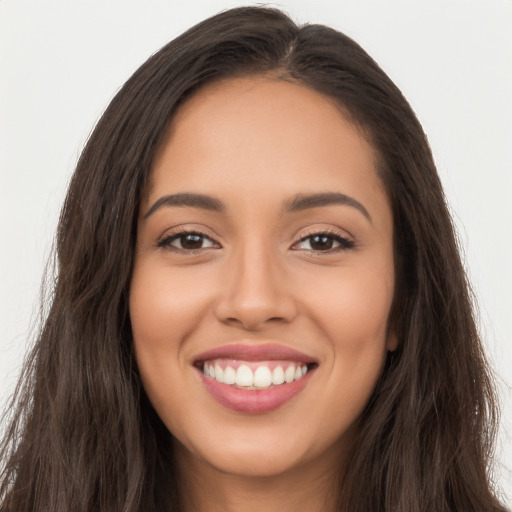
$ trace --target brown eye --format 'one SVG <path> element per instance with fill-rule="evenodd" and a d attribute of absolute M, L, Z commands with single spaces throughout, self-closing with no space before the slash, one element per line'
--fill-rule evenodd
<path fill-rule="evenodd" d="M 325 235 L 315 235 L 310 238 L 310 243 L 311 249 L 316 250 L 327 250 L 332 248 L 335 242 L 331 236 Z"/>
<path fill-rule="evenodd" d="M 337 234 L 323 233 L 316 233 L 303 238 L 294 246 L 300 249 L 311 251 L 322 252 L 335 251 L 353 248 L 354 246 L 354 242 Z"/>
<path fill-rule="evenodd" d="M 194 251 L 217 246 L 217 244 L 211 239 L 202 233 L 190 232 L 177 233 L 179 234 L 169 235 L 158 243 L 158 247 L 168 248 L 172 250 L 185 251 Z"/>
<path fill-rule="evenodd" d="M 176 241 L 179 241 L 181 248 L 191 250 L 198 249 L 202 248 L 203 241 L 203 237 L 201 235 L 193 234 L 189 234 L 185 235 L 181 235 Z"/>

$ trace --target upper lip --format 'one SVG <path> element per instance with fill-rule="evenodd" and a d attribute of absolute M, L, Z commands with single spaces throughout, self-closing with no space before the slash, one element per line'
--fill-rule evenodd
<path fill-rule="evenodd" d="M 195 362 L 204 361 L 214 359 L 234 359 L 247 361 L 284 360 L 308 363 L 318 363 L 317 359 L 311 356 L 290 347 L 275 343 L 266 343 L 258 342 L 258 344 L 237 343 L 220 346 L 206 351 L 200 354 L 195 357 Z"/>

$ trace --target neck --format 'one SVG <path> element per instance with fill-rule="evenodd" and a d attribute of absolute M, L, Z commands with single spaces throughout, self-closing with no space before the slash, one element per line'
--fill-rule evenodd
<path fill-rule="evenodd" d="M 176 449 L 176 461 L 180 476 L 179 485 L 183 512 L 260 512 L 261 510 L 285 512 L 295 512 L 300 509 L 310 512 L 333 512 L 337 511 L 338 489 L 341 477 L 339 450 L 334 450 L 320 458 L 307 462 L 302 465 L 279 474 L 265 475 L 235 475 L 222 472 L 208 463 L 193 456 L 181 444 Z"/>

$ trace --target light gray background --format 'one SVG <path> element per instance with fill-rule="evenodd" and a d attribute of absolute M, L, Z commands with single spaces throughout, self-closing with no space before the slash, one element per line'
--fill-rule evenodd
<path fill-rule="evenodd" d="M 497 477 L 512 505 L 512 271 L 512 201 L 512 0 L 332 1 L 283 1 L 271 4 L 287 11 L 297 20 L 329 24 L 356 39 L 380 64 L 407 96 L 427 132 L 460 236 L 468 271 L 480 304 L 481 328 L 488 352 L 497 373 L 503 407 L 503 425 L 497 449 L 498 468 Z M 3 403 L 13 390 L 29 335 L 29 328 L 37 319 L 39 287 L 67 184 L 79 154 L 94 124 L 118 88 L 149 55 L 187 28 L 219 10 L 252 2 L 220 0 L 148 1 L 44 1 L 0 0 L 0 398 Z"/>

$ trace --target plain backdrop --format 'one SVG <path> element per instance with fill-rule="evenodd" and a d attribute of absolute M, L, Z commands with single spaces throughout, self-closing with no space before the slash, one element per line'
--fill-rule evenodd
<path fill-rule="evenodd" d="M 497 449 L 497 478 L 512 505 L 512 247 L 512 0 L 334 1 L 279 1 L 270 5 L 284 9 L 298 21 L 328 24 L 350 35 L 370 53 L 397 84 L 413 106 L 428 135 L 463 248 L 463 256 L 480 305 L 480 325 L 488 353 L 497 374 L 503 411 L 502 428 Z M 13 391 L 31 330 L 37 321 L 40 283 L 51 246 L 66 187 L 81 149 L 97 119 L 120 86 L 147 57 L 188 27 L 221 10 L 254 2 L 219 0 L 156 1 L 0 0 L 0 399 L 3 404 Z"/>

